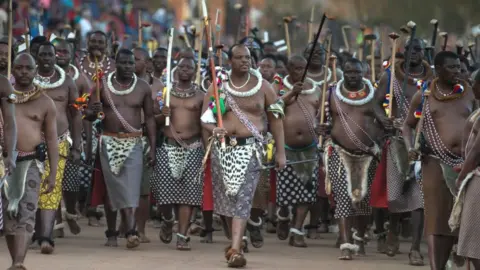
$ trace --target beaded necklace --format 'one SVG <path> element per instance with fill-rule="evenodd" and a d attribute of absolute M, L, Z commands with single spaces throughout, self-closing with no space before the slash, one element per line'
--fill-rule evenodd
<path fill-rule="evenodd" d="M 42 92 L 43 91 L 35 86 L 34 85 L 34 89 L 27 91 L 22 91 L 14 90 L 13 92 L 17 97 L 18 98 L 11 103 L 17 104 L 21 104 L 25 103 L 29 101 L 33 98 L 37 96 L 38 94 Z"/>
<path fill-rule="evenodd" d="M 79 62 L 80 62 L 79 66 L 81 70 L 84 74 L 87 74 L 91 79 L 94 75 L 95 76 L 95 63 L 90 60 L 89 56 L 85 55 L 82 57 L 81 57 Z M 101 61 L 98 62 L 98 68 L 99 68 L 105 71 L 104 72 L 104 73 L 108 73 L 110 70 L 111 66 L 111 62 L 110 58 L 109 58 L 104 55 Z M 89 71 L 85 69 L 84 65 L 84 61 L 87 59 L 89 63 L 89 68 L 94 70 L 93 72 L 89 72 Z M 106 65 L 106 67 L 105 69 L 102 68 Z M 106 61 L 106 64 L 105 64 L 102 62 Z"/>
<path fill-rule="evenodd" d="M 33 81 L 33 84 L 43 89 L 52 89 L 60 87 L 64 83 L 66 78 L 66 73 L 60 66 L 56 65 L 54 67 L 53 74 L 49 76 L 45 77 L 44 77 L 39 74 L 36 75 Z M 56 73 L 60 74 L 59 75 L 59 79 L 55 82 L 51 83 L 51 80 Z"/>

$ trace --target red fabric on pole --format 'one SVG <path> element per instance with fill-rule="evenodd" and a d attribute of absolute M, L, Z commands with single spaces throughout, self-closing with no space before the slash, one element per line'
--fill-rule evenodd
<path fill-rule="evenodd" d="M 203 197 L 203 211 L 214 211 L 213 194 L 212 173 L 211 166 L 211 161 L 208 157 L 204 173 Z"/>
<path fill-rule="evenodd" d="M 388 208 L 387 182 L 387 154 L 389 142 L 384 145 L 382 153 L 381 160 L 377 168 L 374 180 L 371 187 L 371 196 L 370 203 L 372 207 L 377 208 Z"/>

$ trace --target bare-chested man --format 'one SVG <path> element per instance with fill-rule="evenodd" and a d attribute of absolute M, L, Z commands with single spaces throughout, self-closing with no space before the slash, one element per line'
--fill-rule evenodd
<path fill-rule="evenodd" d="M 340 247 L 341 253 L 340 260 L 351 260 L 353 253 L 365 254 L 365 241 L 364 236 L 371 213 L 371 208 L 369 203 L 370 193 L 370 186 L 374 176 L 380 151 L 376 139 L 374 120 L 379 118 L 375 113 L 375 90 L 368 79 L 363 78 L 365 72 L 361 62 L 353 58 L 347 60 L 344 69 L 344 79 L 339 81 L 327 94 L 326 123 L 319 125 L 319 132 L 324 136 L 328 135 L 324 148 L 324 162 L 326 170 L 326 178 L 325 182 L 327 193 L 332 192 L 336 207 L 334 216 L 338 221 L 340 233 Z M 354 223 L 357 230 L 352 237 L 352 227 Z"/>
<path fill-rule="evenodd" d="M 152 75 L 153 75 L 153 77 L 158 79 L 165 83 L 164 79 L 162 78 L 164 74 L 163 73 L 167 65 L 167 57 L 168 53 L 167 49 L 160 47 L 156 49 L 152 58 L 154 71 Z"/>
<path fill-rule="evenodd" d="M 213 112 L 218 108 L 209 108 L 213 91 L 211 87 L 204 100 L 203 106 L 202 125 L 208 132 L 216 137 L 212 147 L 212 172 L 215 212 L 227 217 L 232 238 L 232 242 L 225 251 L 225 256 L 229 267 L 242 267 L 246 265 L 246 260 L 242 253 L 242 240 L 250 213 L 253 198 L 260 175 L 260 171 L 254 171 L 260 166 L 259 162 L 261 147 L 267 129 L 263 116 L 267 113 L 269 125 L 277 144 L 283 145 L 284 141 L 282 120 L 278 118 L 270 111 L 272 105 L 280 105 L 276 103 L 276 94 L 269 83 L 263 80 L 259 72 L 251 69 L 251 57 L 250 52 L 245 45 L 235 45 L 230 48 L 229 59 L 232 68 L 228 82 L 224 82 L 222 93 L 223 100 L 227 105 L 223 114 L 223 128 L 216 127 L 216 119 Z M 284 148 L 279 148 L 276 153 L 277 169 L 284 169 L 286 162 Z M 223 150 L 219 138 L 225 140 L 226 146 Z"/>
<path fill-rule="evenodd" d="M 8 68 L 7 69 L 8 61 L 8 38 L 4 38 L 0 39 L 0 74 L 7 76 Z M 11 74 L 9 79 L 12 84 L 14 84 L 14 80 L 12 75 Z M 14 52 L 14 50 L 12 50 L 12 59 L 15 57 Z"/>
<path fill-rule="evenodd" d="M 480 141 L 478 136 L 480 128 L 480 109 L 477 109 L 469 118 L 465 127 L 463 138 L 464 143 L 462 148 L 466 150 L 464 155 L 465 161 L 459 174 L 456 181 L 456 185 L 458 192 L 456 201 L 449 222 L 450 228 L 453 230 L 460 227 L 457 254 L 469 259 L 473 264 L 476 269 L 480 269 L 480 251 L 477 247 L 478 241 L 477 235 L 479 234 L 478 225 L 480 222 L 477 212 L 477 208 L 479 204 L 479 190 L 480 170 L 479 165 L 480 155 Z M 473 78 L 473 93 L 478 101 L 480 98 L 480 73 Z"/>
<path fill-rule="evenodd" d="M 399 223 L 402 213 L 411 213 L 411 221 L 413 229 L 413 237 L 409 260 L 410 265 L 423 266 L 423 258 L 420 252 L 420 242 L 422 238 L 424 213 L 423 212 L 423 196 L 420 185 L 415 177 L 409 177 L 410 168 L 408 161 L 408 151 L 404 143 L 401 132 L 402 123 L 406 119 L 411 100 L 417 91 L 417 80 L 428 80 L 432 78 L 433 73 L 428 63 L 423 60 L 425 47 L 423 41 L 415 38 L 412 42 L 408 42 L 404 47 L 407 52 L 412 45 L 412 53 L 410 57 L 410 66 L 406 75 L 406 60 L 397 58 L 395 65 L 395 74 L 391 74 L 392 67 L 388 67 L 386 71 L 381 78 L 377 89 L 376 98 L 379 111 L 383 112 L 389 103 L 390 79 L 393 75 L 393 99 L 391 119 L 395 119 L 395 133 L 390 136 L 383 154 L 386 155 L 386 178 L 387 186 L 384 187 L 388 194 L 388 209 L 390 213 L 390 223 L 388 236 L 385 236 L 383 212 L 375 211 L 376 229 L 376 234 L 379 235 L 378 250 L 390 256 L 395 256 L 399 248 Z M 409 78 L 404 92 L 402 88 L 405 76 Z M 388 123 L 386 127 L 392 127 L 392 123 Z M 385 119 L 383 122 L 392 120 Z"/>
<path fill-rule="evenodd" d="M 44 36 L 35 36 L 30 42 L 30 54 L 36 59 L 39 47 L 40 47 L 40 45 L 46 42 L 48 42 L 47 38 Z"/>
<path fill-rule="evenodd" d="M 15 90 L 14 92 L 17 96 L 15 110 L 15 116 L 18 123 L 18 142 L 16 146 L 17 152 L 16 158 L 17 167 L 11 171 L 3 190 L 2 194 L 4 206 L 3 210 L 6 216 L 5 223 L 5 231 L 7 244 L 12 260 L 12 269 L 25 269 L 24 263 L 30 239 L 34 231 L 37 206 L 40 193 L 52 193 L 56 184 L 55 177 L 59 158 L 57 138 L 57 124 L 56 107 L 53 100 L 32 83 L 37 72 L 35 61 L 29 54 L 20 54 L 13 63 L 12 73 L 16 80 Z M 42 182 L 42 163 L 45 159 L 46 151 L 48 151 L 49 162 L 51 175 Z M 5 88 L 10 89 L 7 79 L 2 78 Z"/>
<path fill-rule="evenodd" d="M 149 215 L 149 206 L 150 184 L 150 180 L 152 172 L 152 167 L 149 167 L 145 162 L 143 172 L 141 194 L 138 208 L 136 212 L 136 223 L 140 238 L 141 243 L 146 243 L 150 242 L 145 233 L 145 228 Z M 139 79 L 142 79 L 150 85 L 152 94 L 152 100 L 155 100 L 158 92 L 162 92 L 164 87 L 163 84 L 159 79 L 155 78 L 151 74 L 147 72 L 147 62 L 150 58 L 147 51 L 142 48 L 134 48 L 133 51 L 135 59 L 135 73 Z M 144 119 L 142 114 L 142 124 L 144 123 Z"/>
<path fill-rule="evenodd" d="M 100 141 L 100 159 L 102 171 L 108 194 L 108 201 L 105 205 L 108 230 L 106 232 L 107 246 L 117 246 L 118 233 L 116 227 L 117 210 L 120 210 L 125 232 L 126 244 L 127 248 L 135 248 L 141 243 L 135 228 L 135 210 L 139 204 L 140 193 L 143 170 L 143 156 L 145 143 L 141 121 L 141 116 L 143 112 L 149 145 L 155 145 L 156 127 L 153 112 L 153 102 L 149 85 L 143 80 L 139 80 L 135 74 L 135 59 L 132 51 L 125 49 L 120 49 L 117 54 L 116 63 L 116 71 L 103 78 L 100 103 L 94 96 L 90 100 L 90 105 L 94 117 L 88 116 L 88 119 L 93 120 L 103 107 L 105 116 L 103 120 L 104 129 Z M 153 166 L 155 159 L 155 148 L 151 147 L 148 153 L 148 163 Z"/>
<path fill-rule="evenodd" d="M 66 220 L 71 232 L 75 235 L 80 233 L 80 228 L 76 221 L 78 218 L 76 208 L 77 198 L 80 187 L 80 179 L 79 174 L 80 170 L 80 166 L 71 160 L 67 160 L 65 165 L 63 181 L 62 182 L 63 197 L 65 204 L 66 210 L 65 214 Z M 76 66 L 71 64 L 72 59 L 74 55 L 72 45 L 67 41 L 63 39 L 55 39 L 53 43 L 55 47 L 57 64 L 67 74 L 71 77 L 77 87 L 78 95 L 79 96 L 90 93 L 90 82 L 84 73 L 81 73 Z M 57 226 L 59 227 L 57 236 L 63 236 L 63 226 Z M 83 129 L 89 129 L 89 122 L 83 120 Z M 63 225 L 62 220 L 62 216 L 61 214 L 57 216 L 57 223 Z"/>
<path fill-rule="evenodd" d="M 70 154 L 70 159 L 74 162 L 78 162 L 80 158 L 81 132 L 81 115 L 72 105 L 78 96 L 78 92 L 75 84 L 71 78 L 63 69 L 56 65 L 56 53 L 53 44 L 48 42 L 43 44 L 39 47 L 37 57 L 38 73 L 34 80 L 35 86 L 45 91 L 48 96 L 53 99 L 57 108 L 57 116 L 58 145 L 60 157 L 56 174 L 56 186 L 53 192 L 47 195 L 41 195 L 39 199 L 39 213 L 36 221 L 35 238 L 41 246 L 42 253 L 49 254 L 53 252 L 54 246 L 53 239 L 51 238 L 55 217 L 55 213 L 60 204 L 62 197 L 62 184 L 64 171 L 66 160 Z M 46 166 L 43 178 L 46 179 L 50 173 L 49 166 Z"/>
<path fill-rule="evenodd" d="M 157 126 L 162 129 L 164 136 L 164 142 L 156 150 L 157 160 L 152 177 L 152 190 L 157 204 L 162 212 L 164 219 L 160 232 L 160 239 L 165 243 L 169 243 L 172 239 L 172 228 L 175 220 L 172 214 L 172 205 L 178 205 L 178 217 L 177 250 L 190 250 L 189 237 L 187 233 L 190 223 L 193 207 L 202 205 L 202 198 L 203 178 L 198 176 L 201 170 L 204 153 L 201 134 L 202 130 L 200 119 L 203 101 L 205 95 L 196 84 L 192 83 L 196 69 L 195 62 L 191 57 L 180 58 L 177 69 L 178 80 L 174 82 L 170 93 L 170 107 L 165 106 L 164 99 L 160 95 L 156 109 L 162 109 L 162 114 L 157 115 Z M 164 126 L 166 116 L 170 116 L 170 126 Z"/>
<path fill-rule="evenodd" d="M 313 159 L 317 160 L 317 147 L 318 141 L 315 129 L 315 117 L 318 111 L 321 93 L 313 81 L 308 78 L 303 84 L 301 81 L 307 62 L 302 56 L 293 56 L 289 61 L 287 68 L 289 72 L 281 84 L 276 84 L 277 91 L 285 104 L 285 117 L 283 121 L 285 140 L 285 146 L 277 145 L 277 148 L 285 148 L 287 159 L 291 162 Z M 289 165 L 284 169 L 277 172 L 276 191 L 276 201 L 279 208 L 277 212 L 277 236 L 284 241 L 290 233 L 289 245 L 296 247 L 307 247 L 303 231 L 303 224 L 310 207 L 315 203 L 317 198 L 319 161 Z M 295 213 L 290 213 L 290 208 L 294 209 Z"/>
<path fill-rule="evenodd" d="M 434 61 L 437 78 L 432 81 L 428 87 L 429 95 L 424 98 L 421 91 L 417 92 L 412 99 L 402 132 L 409 155 L 410 160 L 416 160 L 421 151 L 422 185 L 424 196 L 425 222 L 430 264 L 431 269 L 439 270 L 445 268 L 454 244 L 457 232 L 452 232 L 448 225 L 449 214 L 453 206 L 453 197 L 455 193 L 455 181 L 457 174 L 453 169 L 463 164 L 462 151 L 462 130 L 469 116 L 474 111 L 475 103 L 473 94 L 468 83 L 460 79 L 460 59 L 454 52 L 444 51 L 437 54 Z M 416 149 L 413 141 L 412 130 L 416 127 L 418 120 L 416 116 L 423 114 L 423 126 L 421 132 L 421 144 L 420 149 Z"/>
<path fill-rule="evenodd" d="M 274 78 L 277 73 L 276 72 L 276 65 L 277 59 L 272 55 L 267 55 L 260 61 L 259 66 L 260 73 L 262 74 L 263 79 L 267 80 L 268 82 L 272 84 L 274 82 Z"/>

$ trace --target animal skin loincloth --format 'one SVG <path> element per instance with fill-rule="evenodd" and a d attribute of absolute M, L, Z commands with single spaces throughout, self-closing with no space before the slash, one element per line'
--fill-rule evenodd
<path fill-rule="evenodd" d="M 286 157 L 289 162 L 293 161 L 299 161 L 313 159 L 317 158 L 317 153 L 316 143 L 303 149 L 293 149 L 285 145 Z M 312 176 L 314 171 L 317 166 L 316 162 L 305 162 L 291 165 L 293 168 L 298 179 L 305 185 L 312 180 Z"/>
<path fill-rule="evenodd" d="M 461 217 L 464 203 L 465 203 L 466 188 L 469 182 L 476 176 L 480 176 L 480 168 L 478 168 L 468 174 L 467 175 L 463 181 L 459 189 L 458 195 L 456 197 L 454 205 L 448 222 L 452 232 L 459 228 L 460 226 Z"/>
<path fill-rule="evenodd" d="M 109 166 L 111 170 L 114 175 L 119 175 L 125 161 L 128 157 L 133 149 L 138 143 L 142 143 L 143 149 L 144 147 L 144 152 L 148 150 L 147 142 L 145 138 L 140 136 L 136 137 L 119 138 L 117 137 L 102 135 L 101 138 L 101 143 L 105 143 L 106 149 L 107 154 L 109 162 Z"/>
<path fill-rule="evenodd" d="M 331 140 L 327 140 L 325 144 L 326 152 L 325 150 L 324 161 L 326 174 L 325 181 L 327 194 L 331 194 L 331 183 L 329 169 L 328 167 L 330 155 L 330 149 L 332 146 L 338 154 L 345 170 L 346 174 L 346 179 L 348 186 L 348 193 L 353 202 L 356 203 L 361 202 L 368 192 L 368 172 L 371 164 L 374 159 L 374 157 L 370 155 L 359 155 L 351 153 L 347 151 L 338 145 L 334 144 Z"/>
<path fill-rule="evenodd" d="M 194 151 L 203 145 L 199 142 L 199 147 L 191 149 L 166 143 L 163 146 L 167 153 L 168 159 L 168 164 L 170 169 L 172 173 L 172 177 L 175 179 L 180 179 L 182 176 L 186 166 L 188 166 L 187 159 L 191 152 Z"/>

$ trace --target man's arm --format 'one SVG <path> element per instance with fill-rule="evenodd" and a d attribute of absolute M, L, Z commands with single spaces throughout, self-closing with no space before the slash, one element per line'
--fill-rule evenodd
<path fill-rule="evenodd" d="M 72 79 L 68 75 L 67 77 L 68 89 L 69 93 L 68 98 L 67 113 L 69 114 L 71 121 L 70 126 L 72 137 L 73 144 L 72 147 L 74 149 L 80 150 L 81 141 L 82 121 L 80 112 L 76 109 L 73 105 L 75 101 L 78 97 L 78 91 L 76 85 Z"/>
<path fill-rule="evenodd" d="M 0 82 L 5 86 L 2 88 L 1 107 L 2 114 L 4 121 L 4 145 L 6 152 L 9 157 L 12 157 L 14 152 L 16 148 L 17 140 L 17 132 L 15 114 L 15 109 L 14 104 L 9 101 L 9 95 L 13 94 L 13 89 L 10 83 L 7 78 L 2 78 Z"/>
<path fill-rule="evenodd" d="M 45 106 L 47 107 L 47 111 L 44 120 L 44 128 L 43 133 L 44 131 L 47 147 L 47 151 L 50 168 L 50 175 L 56 175 L 59 158 L 58 144 L 57 137 L 57 130 L 56 113 L 57 115 L 56 107 L 52 99 L 45 94 L 44 95 L 46 98 Z"/>
<path fill-rule="evenodd" d="M 146 126 L 148 139 L 151 147 L 152 151 L 154 151 L 156 143 L 156 125 L 155 118 L 153 112 L 153 101 L 151 97 L 151 91 L 150 86 L 146 83 L 145 82 L 142 86 L 145 92 L 144 98 L 143 101 L 143 109 L 145 124 Z"/>
<path fill-rule="evenodd" d="M 280 146 L 276 148 L 277 153 L 283 155 L 285 154 L 285 149 L 283 146 L 285 145 L 283 125 L 283 120 L 274 116 L 272 112 L 267 111 L 267 115 L 269 126 L 276 144 L 278 146 Z M 271 105 L 275 103 L 277 99 L 277 96 L 273 88 L 264 80 L 262 85 L 262 89 L 265 93 L 265 107 L 267 108 Z"/>
<path fill-rule="evenodd" d="M 421 103 L 422 97 L 422 93 L 423 92 L 420 91 L 416 92 L 412 99 L 405 121 L 403 125 L 402 132 L 405 143 L 407 149 L 413 149 L 414 145 L 414 139 L 412 129 L 413 131 L 416 127 L 418 122 L 418 120 L 415 116 L 415 112 L 418 107 Z"/>

